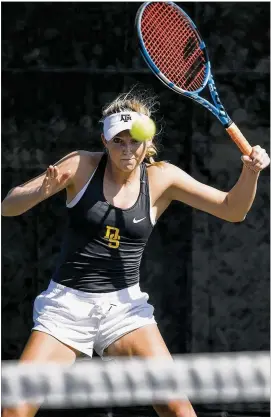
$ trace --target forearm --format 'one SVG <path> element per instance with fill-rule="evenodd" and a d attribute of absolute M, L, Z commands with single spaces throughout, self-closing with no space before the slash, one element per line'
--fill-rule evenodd
<path fill-rule="evenodd" d="M 242 221 L 246 216 L 252 205 L 255 198 L 257 187 L 257 183 L 259 175 L 259 172 L 256 173 L 244 165 L 243 166 L 242 172 L 237 182 L 233 188 L 229 192 L 227 196 L 227 209 L 229 214 L 233 221 Z"/>
<path fill-rule="evenodd" d="M 32 187 L 26 186 L 21 187 L 16 187 L 12 189 L 3 201 L 1 205 L 1 212 L 2 216 L 17 216 L 27 211 L 43 200 L 43 198 L 40 191 L 40 187 L 36 186 Z"/>

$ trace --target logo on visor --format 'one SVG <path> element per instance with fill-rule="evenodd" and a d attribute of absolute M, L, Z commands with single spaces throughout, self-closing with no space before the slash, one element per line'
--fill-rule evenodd
<path fill-rule="evenodd" d="M 132 120 L 131 116 L 128 114 L 122 114 L 121 117 L 120 121 L 127 122 L 130 120 Z"/>

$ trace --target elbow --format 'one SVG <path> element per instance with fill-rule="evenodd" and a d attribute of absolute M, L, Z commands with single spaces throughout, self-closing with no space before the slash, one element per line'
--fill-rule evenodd
<path fill-rule="evenodd" d="M 13 217 L 18 216 L 24 213 L 23 211 L 18 211 L 16 208 L 16 212 L 13 208 L 13 210 L 5 204 L 2 203 L 1 206 L 1 216 L 4 217 Z"/>
<path fill-rule="evenodd" d="M 1 216 L 6 217 L 12 217 L 17 216 L 23 213 L 21 210 L 20 212 L 17 206 L 11 205 L 9 200 L 7 196 L 2 202 L 1 205 Z"/>
<path fill-rule="evenodd" d="M 6 205 L 4 200 L 1 205 L 1 216 L 4 217 L 10 217 L 14 216 L 14 215 L 9 209 L 7 205 L 7 203 Z"/>
<path fill-rule="evenodd" d="M 4 208 L 3 207 L 2 205 L 1 208 L 1 216 L 4 217 L 13 217 L 18 216 L 22 214 L 24 213 L 22 212 L 16 212 L 16 213 Z"/>
<path fill-rule="evenodd" d="M 238 208 L 235 204 L 233 208 L 233 206 L 229 204 L 228 193 L 227 195 L 223 203 L 225 203 L 223 205 L 225 220 L 232 223 L 238 223 L 242 222 L 246 219 L 247 211 L 246 212 L 244 208 Z"/>
<path fill-rule="evenodd" d="M 4 199 L 1 204 L 1 216 L 5 217 L 9 216 L 9 211 L 6 203 Z"/>
<path fill-rule="evenodd" d="M 246 214 L 242 216 L 232 216 L 228 218 L 227 219 L 228 222 L 234 223 L 238 223 L 243 222 L 246 218 Z"/>
<path fill-rule="evenodd" d="M 7 203 L 8 195 L 9 195 L 11 191 L 10 191 L 2 202 L 1 205 L 1 216 L 5 217 L 10 216 L 9 212 L 10 212 L 8 205 L 9 207 L 8 201 Z"/>
<path fill-rule="evenodd" d="M 4 199 L 1 204 L 1 216 L 6 217 L 11 217 L 19 214 L 21 213 L 14 213 L 14 206 L 12 209 L 12 205 L 10 203 L 10 196 L 12 192 L 13 192 L 16 187 L 10 190 Z"/>

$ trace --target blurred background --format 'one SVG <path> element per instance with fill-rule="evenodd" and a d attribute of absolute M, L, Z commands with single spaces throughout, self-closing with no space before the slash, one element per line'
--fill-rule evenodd
<path fill-rule="evenodd" d="M 159 158 L 177 165 L 198 180 L 227 192 L 235 183 L 242 169 L 239 150 L 230 140 L 219 122 L 202 107 L 172 92 L 150 73 L 139 54 L 134 29 L 134 18 L 140 2 L 2 2 L 2 200 L 10 189 L 43 172 L 47 166 L 75 149 L 101 151 L 101 108 L 120 93 L 127 91 L 135 85 L 157 96 L 160 103 L 156 116 L 157 124 L 162 129 Z M 173 203 L 159 221 L 150 239 L 142 262 L 141 287 L 149 293 L 162 334 L 172 354 L 182 353 L 269 350 L 269 168 L 260 175 L 256 201 L 243 223 L 228 223 L 179 203 Z M 269 152 L 269 81 L 269 50 L 270 2 L 185 2 L 181 4 L 199 27 L 208 49 L 220 98 L 234 120 L 252 145 L 258 144 Z M 61 193 L 19 217 L 2 219 L 2 360 L 19 358 L 31 330 L 33 300 L 48 284 L 58 256 L 61 237 L 66 224 L 65 193 Z M 40 411 L 38 416 L 137 416 L 154 415 L 151 407 L 130 407 L 132 408 Z M 254 404 L 195 405 L 198 415 L 268 415 L 268 404 Z"/>

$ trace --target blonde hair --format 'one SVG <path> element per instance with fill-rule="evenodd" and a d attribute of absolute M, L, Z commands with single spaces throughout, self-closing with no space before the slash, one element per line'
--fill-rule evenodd
<path fill-rule="evenodd" d="M 133 111 L 141 113 L 151 118 L 155 111 L 155 107 L 158 103 L 155 97 L 147 96 L 146 97 L 146 93 L 132 93 L 132 89 L 127 93 L 123 93 L 118 96 L 115 100 L 105 106 L 102 111 L 102 121 L 111 114 L 128 111 Z M 162 162 L 155 162 L 154 157 L 158 152 L 157 146 L 153 142 L 147 147 L 145 159 L 152 165 L 160 165 Z"/>

